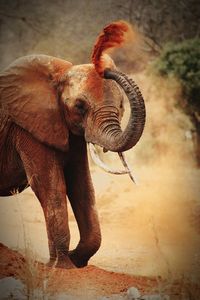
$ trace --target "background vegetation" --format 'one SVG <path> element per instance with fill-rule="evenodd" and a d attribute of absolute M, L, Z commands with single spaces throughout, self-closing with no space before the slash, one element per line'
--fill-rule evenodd
<path fill-rule="evenodd" d="M 161 53 L 159 57 L 156 61 L 154 65 L 159 74 L 166 76 L 170 76 L 175 78 L 179 80 L 182 88 L 182 97 L 179 103 L 180 107 L 189 115 L 194 125 L 196 133 L 196 156 L 198 165 L 200 166 L 200 41 L 199 37 L 194 39 L 189 39 L 182 42 L 176 43 L 170 43 L 165 46 Z"/>
<path fill-rule="evenodd" d="M 33 0 L 29 1 L 21 0 L 0 0 L 0 68 L 4 67 L 16 58 L 20 56 L 32 53 L 43 53 L 62 57 L 75 63 L 84 63 L 88 61 L 90 56 L 91 50 L 97 35 L 102 28 L 108 23 L 115 20 L 123 19 L 137 26 L 144 35 L 147 49 L 153 53 L 157 53 L 162 49 L 164 44 L 169 41 L 180 41 L 198 36 L 200 32 L 199 17 L 200 19 L 199 0 L 180 0 L 176 1 L 160 0 L 104 0 L 100 1 L 96 0 L 42 0 Z"/>

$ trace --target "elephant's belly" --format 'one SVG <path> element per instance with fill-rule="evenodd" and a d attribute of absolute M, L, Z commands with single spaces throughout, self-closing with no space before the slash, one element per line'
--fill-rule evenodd
<path fill-rule="evenodd" d="M 16 150 L 14 144 L 12 143 L 12 139 L 13 125 L 11 120 L 4 114 L 0 110 L 0 196 L 9 196 L 17 192 L 21 192 L 27 185 L 27 180 L 23 165 L 19 155 Z"/>
<path fill-rule="evenodd" d="M 28 187 L 28 183 L 25 171 L 24 170 L 23 165 L 20 159 L 16 153 L 13 153 L 13 155 L 5 158 L 5 154 L 2 160 L 1 161 L 0 184 L 0 196 L 9 196 L 21 191 Z"/>

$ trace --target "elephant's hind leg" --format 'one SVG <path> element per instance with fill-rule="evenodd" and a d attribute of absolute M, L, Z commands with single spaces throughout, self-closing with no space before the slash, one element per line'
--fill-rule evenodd
<path fill-rule="evenodd" d="M 74 266 L 69 257 L 68 253 L 70 238 L 70 234 L 68 224 L 68 219 L 66 195 L 66 189 L 63 171 L 62 167 L 57 156 L 57 152 L 39 143 L 35 140 L 27 133 L 23 133 L 23 139 L 21 136 L 18 150 L 24 165 L 28 180 L 30 185 L 40 202 L 44 212 L 49 243 L 50 259 L 51 262 L 56 262 L 56 267 L 72 268 Z"/>

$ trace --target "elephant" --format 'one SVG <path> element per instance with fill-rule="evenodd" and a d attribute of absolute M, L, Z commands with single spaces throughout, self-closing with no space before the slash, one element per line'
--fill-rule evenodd
<path fill-rule="evenodd" d="M 0 196 L 10 196 L 15 191 L 22 192 L 26 187 L 30 186 L 41 204 L 44 214 L 47 232 L 49 249 L 49 265 L 64 268 L 84 267 L 99 248 L 101 243 L 101 232 L 95 202 L 94 189 L 92 183 L 88 162 L 87 143 L 91 143 L 103 147 L 105 151 L 122 152 L 129 150 L 138 142 L 143 132 L 145 121 L 145 107 L 143 98 L 136 84 L 126 75 L 118 71 L 112 61 L 111 67 L 105 69 L 102 77 L 97 73 L 94 64 L 75 65 L 62 59 L 42 54 L 20 57 L 0 73 Z M 80 241 L 74 250 L 69 251 L 70 235 L 68 223 L 67 198 L 71 204 L 80 233 Z M 123 113 L 123 105 L 124 97 L 128 98 L 131 111 L 128 123 L 123 131 L 120 124 Z"/>

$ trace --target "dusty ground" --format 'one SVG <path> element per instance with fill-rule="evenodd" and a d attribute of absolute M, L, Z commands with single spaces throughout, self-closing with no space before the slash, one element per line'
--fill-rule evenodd
<path fill-rule="evenodd" d="M 127 177 L 121 178 L 116 178 L 101 172 L 93 174 L 96 182 L 97 199 L 103 238 L 103 242 L 100 250 L 91 260 L 89 267 L 81 270 L 57 270 L 43 269 L 40 264 L 34 267 L 34 260 L 46 263 L 48 256 L 47 240 L 43 215 L 40 205 L 30 189 L 19 195 L 0 200 L 0 211 L 1 241 L 10 248 L 0 247 L 0 259 L 1 267 L 0 277 L 9 276 L 16 276 L 28 285 L 33 281 L 30 285 L 38 286 L 37 277 L 40 283 L 44 281 L 45 276 L 49 275 L 48 290 L 54 293 L 65 292 L 78 296 L 80 292 L 83 299 L 94 299 L 98 296 L 122 293 L 132 286 L 139 288 L 141 292 L 148 293 L 163 290 L 175 296 L 177 292 L 173 282 L 180 280 L 179 293 L 181 285 L 186 283 L 190 285 L 198 284 L 199 276 L 199 252 L 200 238 L 196 218 L 198 207 L 196 202 L 192 200 L 192 195 L 182 195 L 182 178 L 171 179 L 171 174 L 168 169 L 167 174 L 161 173 L 165 177 L 162 181 L 157 174 L 154 179 L 146 169 L 145 186 L 141 185 L 137 187 L 132 185 Z M 78 240 L 78 233 L 72 213 L 70 211 L 70 224 L 72 240 L 71 249 L 75 246 Z M 167 176 L 172 180 L 183 197 L 173 199 L 173 186 L 166 183 Z M 193 191 L 197 185 L 191 178 L 199 173 L 194 170 L 194 174 L 187 174 L 189 183 L 193 186 Z M 154 184 L 154 191 L 149 192 L 149 197 L 145 199 L 147 186 Z M 24 258 L 9 249 L 17 249 L 28 262 L 28 266 L 24 262 Z M 116 187 L 121 193 L 114 192 L 112 186 Z M 162 185 L 162 199 L 159 194 Z M 102 185 L 108 188 L 102 191 Z"/>
<path fill-rule="evenodd" d="M 98 297 L 107 295 L 124 293 L 130 286 L 135 286 L 140 289 L 141 292 L 145 292 L 147 293 L 153 290 L 156 290 L 157 282 L 156 278 L 147 278 L 140 276 L 131 276 L 107 271 L 91 265 L 85 268 L 77 270 L 71 270 L 55 269 L 49 268 L 40 263 L 32 264 L 29 270 L 23 256 L 15 251 L 13 251 L 0 244 L 0 250 L 2 257 L 1 262 L 2 266 L 0 278 L 7 276 L 13 276 L 21 280 L 30 288 L 33 283 L 35 288 L 44 289 L 44 283 L 46 279 L 49 282 L 45 289 L 45 293 L 52 294 L 67 293 L 65 294 L 80 297 L 80 299 L 95 299 Z M 27 275 L 28 273 L 30 282 L 27 282 Z M 31 276 L 31 271 L 32 273 L 32 279 Z"/>
<path fill-rule="evenodd" d="M 0 198 L 0 240 L 3 244 L 0 248 L 0 260 L 1 266 L 0 277 L 13 276 L 21 279 L 29 290 L 39 286 L 52 293 L 66 292 L 77 296 L 81 299 L 98 299 L 99 296 L 123 293 L 131 286 L 138 287 L 142 293 L 165 292 L 171 295 L 171 299 L 200 299 L 200 199 L 199 170 L 195 168 L 192 137 L 185 132 L 190 132 L 191 125 L 188 119 L 174 107 L 174 99 L 178 93 L 168 89 L 169 83 L 163 86 L 163 82 L 159 82 L 159 91 L 142 75 L 138 75 L 136 79 L 143 90 L 147 105 L 147 123 L 143 138 L 140 144 L 127 153 L 128 160 L 138 178 L 139 185 L 135 187 L 127 176 L 120 176 L 108 175 L 91 165 L 92 176 L 95 188 L 103 239 L 101 248 L 95 256 L 91 259 L 89 267 L 79 270 L 51 270 L 42 266 L 48 259 L 48 249 L 44 218 L 41 207 L 30 188 L 21 194 L 6 198 Z M 76 224 L 73 215 L 70 209 L 71 248 L 75 247 L 79 237 Z M 106 154 L 103 159 L 115 167 L 118 163 L 116 155 Z M 34 261 L 41 262 L 35 265 Z"/>

